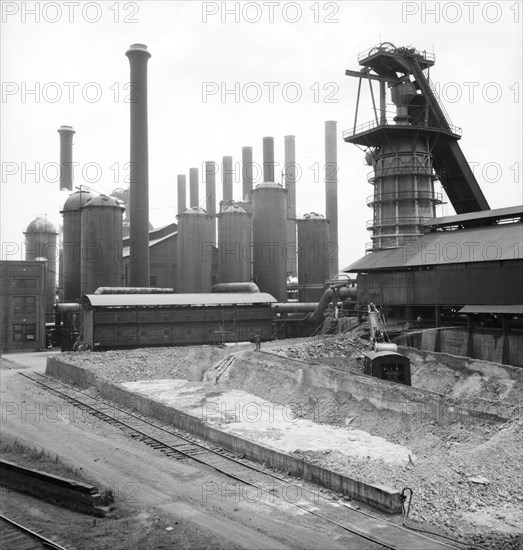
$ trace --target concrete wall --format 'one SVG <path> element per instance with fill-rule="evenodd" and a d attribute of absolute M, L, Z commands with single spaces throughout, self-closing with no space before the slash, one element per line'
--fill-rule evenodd
<path fill-rule="evenodd" d="M 101 505 L 101 496 L 96 487 L 84 483 L 35 470 L 22 467 L 9 461 L 0 460 L 0 484 L 9 488 L 41 498 L 75 510 L 104 517 L 106 510 Z"/>
<path fill-rule="evenodd" d="M 437 329 L 427 329 L 399 336 L 393 339 L 398 344 L 416 348 L 427 351 L 434 351 L 487 361 L 496 362 L 519 367 L 523 367 L 523 334 L 519 334 L 509 331 L 504 335 L 501 329 L 481 328 L 475 327 L 469 332 L 466 327 L 444 327 Z"/>
<path fill-rule="evenodd" d="M 46 373 L 70 383 L 76 384 L 82 387 L 95 386 L 103 397 L 124 406 L 188 432 L 207 441 L 213 442 L 239 455 L 243 455 L 259 463 L 263 463 L 282 472 L 287 472 L 353 498 L 390 514 L 398 514 L 402 512 L 402 502 L 400 493 L 387 488 L 368 484 L 331 471 L 278 451 L 267 448 L 232 434 L 226 433 L 204 423 L 198 418 L 155 401 L 150 398 L 132 393 L 117 386 L 98 379 L 91 373 L 79 367 L 71 365 L 54 358 L 48 358 Z"/>

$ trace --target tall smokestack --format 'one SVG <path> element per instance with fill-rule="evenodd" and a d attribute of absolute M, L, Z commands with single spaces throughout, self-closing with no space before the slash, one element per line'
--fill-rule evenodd
<path fill-rule="evenodd" d="M 242 149 L 242 201 L 250 202 L 252 198 L 253 180 L 253 148 L 249 146 L 243 146 Z"/>
<path fill-rule="evenodd" d="M 181 214 L 186 207 L 186 175 L 177 175 L 177 198 L 178 214 Z"/>
<path fill-rule="evenodd" d="M 295 142 L 295 136 L 289 135 L 284 137 L 285 151 L 285 187 L 287 191 L 287 272 L 294 276 L 297 274 L 296 263 L 297 246 L 296 237 L 296 165 Z"/>
<path fill-rule="evenodd" d="M 274 152 L 274 137 L 263 137 L 263 182 L 275 182 Z"/>
<path fill-rule="evenodd" d="M 232 166 L 233 162 L 232 156 L 224 156 L 223 159 L 222 166 L 223 172 L 222 176 L 223 190 L 223 201 L 233 201 L 233 170 Z"/>
<path fill-rule="evenodd" d="M 72 152 L 72 142 L 75 131 L 72 126 L 63 125 L 57 130 L 60 136 L 60 190 L 66 189 L 72 191 L 73 175 Z"/>
<path fill-rule="evenodd" d="M 330 268 L 329 272 L 331 277 L 337 274 L 339 270 L 338 259 L 338 200 L 337 196 L 338 178 L 337 147 L 337 121 L 325 121 L 325 180 L 326 202 L 326 218 L 330 221 L 329 228 L 329 233 L 330 245 L 334 247 L 334 253 L 329 255 L 330 261 Z"/>
<path fill-rule="evenodd" d="M 216 215 L 216 174 L 218 171 L 217 163 L 213 161 L 205 161 L 205 173 L 206 195 L 206 210 L 209 215 L 213 216 L 212 223 L 212 228 L 213 244 L 216 244 L 216 219 L 214 218 Z"/>
<path fill-rule="evenodd" d="M 190 168 L 189 174 L 190 200 L 190 207 L 199 206 L 199 189 L 198 172 L 198 168 Z"/>
<path fill-rule="evenodd" d="M 131 164 L 130 175 L 130 245 L 134 250 L 129 259 L 130 267 L 129 286 L 136 287 L 150 287 L 149 232 L 149 204 L 148 181 L 148 131 L 147 108 L 147 62 L 151 55 L 144 44 L 132 44 L 126 54 L 130 63 L 130 80 L 134 93 L 133 99 L 130 103 L 130 160 Z"/>

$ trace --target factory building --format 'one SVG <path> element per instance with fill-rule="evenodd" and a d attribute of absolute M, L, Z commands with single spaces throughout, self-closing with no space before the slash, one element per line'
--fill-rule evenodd
<path fill-rule="evenodd" d="M 346 142 L 366 147 L 366 162 L 374 169 L 367 180 L 375 189 L 367 201 L 374 215 L 367 225 L 372 234 L 368 254 L 342 270 L 348 273 L 357 273 L 357 300 L 361 311 L 370 303 L 377 304 L 391 322 L 398 321 L 407 329 L 417 329 L 416 334 L 400 339 L 403 343 L 432 351 L 441 351 L 523 366 L 523 288 L 520 283 L 523 264 L 523 208 L 519 206 L 491 210 L 458 144 L 462 132 L 451 124 L 428 79 L 428 69 L 436 63 L 433 54 L 383 43 L 359 55 L 360 71 L 346 71 L 347 75 L 359 78 L 356 112 L 353 128 L 343 133 Z M 361 84 L 364 79 L 379 84 L 379 109 L 374 105 L 375 117 L 373 121 L 357 125 Z M 435 216 L 435 207 L 442 199 L 434 190 L 434 180 L 439 180 L 457 214 L 441 218 Z M 386 85 L 390 88 L 396 114 L 391 122 L 386 115 Z"/>
<path fill-rule="evenodd" d="M 46 348 L 46 313 L 48 306 L 48 298 L 49 276 L 53 277 L 43 261 L 16 261 L 0 261 L 0 296 L 2 305 L 0 319 L 0 352 L 4 353 L 41 350 Z M 54 277 L 51 283 L 55 284 Z"/>

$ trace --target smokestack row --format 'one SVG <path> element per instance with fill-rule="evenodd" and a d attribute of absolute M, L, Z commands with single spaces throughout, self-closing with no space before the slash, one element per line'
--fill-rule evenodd
<path fill-rule="evenodd" d="M 193 208 L 191 230 L 198 237 L 190 244 L 185 243 L 186 237 L 180 234 L 185 230 L 180 217 L 179 240 L 187 252 L 179 256 L 178 264 L 192 262 L 197 266 L 204 262 L 211 263 L 214 256 L 217 266 L 217 282 L 221 283 L 254 281 L 262 290 L 270 293 L 279 301 L 286 302 L 288 277 L 299 275 L 299 283 L 305 285 L 320 285 L 338 272 L 337 247 L 337 167 L 336 122 L 328 121 L 325 125 L 325 174 L 326 216 L 316 213 L 307 214 L 298 222 L 296 218 L 296 161 L 295 136 L 285 136 L 285 167 L 283 172 L 285 187 L 275 181 L 274 137 L 263 137 L 263 183 L 253 188 L 253 158 L 252 147 L 242 147 L 242 200 L 235 202 L 233 196 L 233 160 L 231 156 L 224 156 L 221 163 L 222 197 L 220 212 L 216 212 L 215 188 L 218 165 L 210 161 L 205 162 L 206 210 Z M 197 229 L 199 223 L 205 227 L 209 224 L 205 214 L 211 219 L 218 218 L 217 249 L 213 221 L 210 229 Z M 179 290 L 186 287 L 185 281 L 180 281 Z M 191 278 L 198 279 L 196 267 Z M 297 262 L 298 245 L 302 247 Z M 191 200 L 191 206 L 197 206 L 197 201 Z M 185 187 L 185 180 L 180 184 Z"/>

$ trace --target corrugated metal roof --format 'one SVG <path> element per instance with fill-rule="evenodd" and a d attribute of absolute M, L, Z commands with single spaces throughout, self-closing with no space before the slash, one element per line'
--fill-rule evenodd
<path fill-rule="evenodd" d="M 523 215 L 523 205 L 473 212 L 451 216 L 437 217 L 428 220 L 421 225 L 426 226 L 439 226 L 459 224 L 461 223 L 479 220 L 483 220 L 485 221 L 489 219 L 493 220 L 498 219 L 514 217 L 518 217 Z"/>
<path fill-rule="evenodd" d="M 382 269 L 403 269 L 411 267 L 437 265 L 492 261 L 503 261 L 523 258 L 523 223 L 518 223 L 487 226 L 451 231 L 432 232 L 422 236 L 417 240 L 398 248 L 370 253 L 342 270 L 345 272 L 363 272 Z"/>
<path fill-rule="evenodd" d="M 96 295 L 92 294 L 83 296 L 89 301 L 91 306 L 100 307 L 131 307 L 136 306 L 140 307 L 161 306 L 198 306 L 209 305 L 213 306 L 222 305 L 266 304 L 271 303 L 275 303 L 276 299 L 271 295 L 267 293 L 195 293 L 191 294 L 108 294 Z"/>
<path fill-rule="evenodd" d="M 468 305 L 459 310 L 459 313 L 487 313 L 494 314 L 523 315 L 523 305 Z"/>
<path fill-rule="evenodd" d="M 153 239 L 149 240 L 149 246 L 150 248 L 158 244 L 177 236 L 177 232 L 177 231 L 164 236 L 157 239 Z M 130 247 L 128 246 L 124 246 L 122 250 L 124 250 L 122 254 L 124 258 L 128 257 L 130 254 Z"/>

